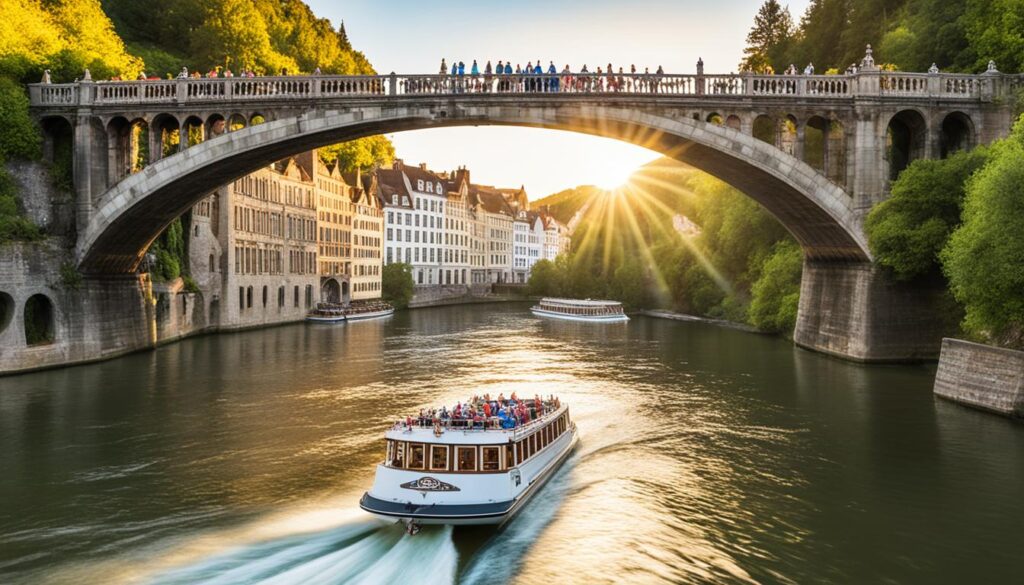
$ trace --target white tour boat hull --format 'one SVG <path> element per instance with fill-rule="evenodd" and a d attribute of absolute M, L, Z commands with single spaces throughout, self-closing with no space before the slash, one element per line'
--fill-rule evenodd
<path fill-rule="evenodd" d="M 311 323 L 332 324 L 341 323 L 345 321 L 346 319 L 344 315 L 334 316 L 329 317 L 325 316 L 318 316 L 310 315 L 306 317 L 306 321 Z"/>
<path fill-rule="evenodd" d="M 625 322 L 629 321 L 629 317 L 623 314 L 593 316 L 573 315 L 544 310 L 537 307 L 532 307 L 531 312 L 538 316 L 567 320 L 573 321 L 596 322 Z"/>
<path fill-rule="evenodd" d="M 373 319 L 391 316 L 394 312 L 394 308 L 380 311 L 346 315 L 347 320 L 352 321 Z"/>
<path fill-rule="evenodd" d="M 465 474 L 393 469 L 379 464 L 373 491 L 382 486 L 396 487 L 405 482 L 433 475 L 463 491 L 479 493 L 493 493 L 485 483 L 497 481 L 509 485 L 514 483 L 515 473 L 520 475 L 519 489 L 513 489 L 514 496 L 507 500 L 442 504 L 429 502 L 428 493 L 403 488 L 398 495 L 394 489 L 387 489 L 383 497 L 376 497 L 370 492 L 365 493 L 360 501 L 360 508 L 381 519 L 407 523 L 453 525 L 501 525 L 513 517 L 541 488 L 571 453 L 578 440 L 575 424 L 571 423 L 569 429 L 533 458 L 503 473 Z"/>

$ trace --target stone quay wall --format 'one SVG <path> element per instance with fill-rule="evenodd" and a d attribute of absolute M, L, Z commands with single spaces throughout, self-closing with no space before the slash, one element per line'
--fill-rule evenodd
<path fill-rule="evenodd" d="M 989 346 L 946 337 L 942 343 L 941 354 L 933 390 L 936 396 L 977 408 L 1016 418 L 1024 418 L 1024 352 Z"/>

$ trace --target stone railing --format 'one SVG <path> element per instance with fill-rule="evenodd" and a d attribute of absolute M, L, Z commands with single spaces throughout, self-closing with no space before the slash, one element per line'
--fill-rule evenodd
<path fill-rule="evenodd" d="M 795 96 L 822 99 L 845 99 L 862 96 L 987 100 L 1020 83 L 1019 76 L 988 73 L 979 75 L 887 72 L 875 69 L 842 75 L 666 74 L 616 74 L 464 75 L 293 76 L 277 77 L 190 78 L 169 80 L 107 81 L 94 82 L 90 80 L 69 84 L 40 83 L 29 85 L 31 104 L 39 108 L 90 105 L 198 104 L 212 102 L 277 101 L 371 97 L 447 95 L 568 95 L 681 96 L 766 97 Z"/>

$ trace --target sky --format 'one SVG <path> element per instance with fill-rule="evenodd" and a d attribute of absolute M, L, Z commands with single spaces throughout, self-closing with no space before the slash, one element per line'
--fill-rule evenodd
<path fill-rule="evenodd" d="M 726 73 L 736 71 L 753 18 L 763 0 L 517 0 L 513 1 L 471 0 L 306 0 L 318 16 L 329 18 L 336 26 L 343 20 L 352 45 L 363 52 L 379 73 L 436 73 L 442 59 L 480 62 L 507 60 L 525 65 L 529 61 L 555 62 L 559 70 L 567 63 L 575 71 L 586 63 L 591 71 L 610 62 L 616 68 L 636 63 L 638 69 L 663 67 L 667 73 L 694 73 L 697 59 L 703 58 L 708 73 Z M 553 130 L 485 126 L 414 131 L 389 135 L 399 157 L 409 164 L 426 163 L 432 170 L 443 171 L 466 165 L 475 183 L 507 187 L 525 186 L 531 200 L 586 183 L 609 189 L 624 183 L 634 169 L 660 156 L 656 153 L 621 141 Z M 805 9 L 809 0 L 794 0 L 787 3 L 796 22 Z"/>

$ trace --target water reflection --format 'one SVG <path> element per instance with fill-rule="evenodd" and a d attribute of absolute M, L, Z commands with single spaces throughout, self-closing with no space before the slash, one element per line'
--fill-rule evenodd
<path fill-rule="evenodd" d="M 932 367 L 863 367 L 795 349 L 782 340 L 698 324 L 638 318 L 627 324 L 595 325 L 533 318 L 524 304 L 417 310 L 388 319 L 327 327 L 294 326 L 199 338 L 107 363 L 0 379 L 0 582 L 241 583 L 439 582 L 490 583 L 612 582 L 735 583 L 964 582 L 1012 580 L 1016 570 L 1024 477 L 1024 433 L 1019 425 L 931 398 Z M 428 530 L 411 539 L 360 514 L 354 506 L 381 455 L 380 432 L 396 415 L 479 392 L 556 393 L 569 402 L 583 438 L 575 453 L 525 511 L 501 531 L 484 529 Z"/>

